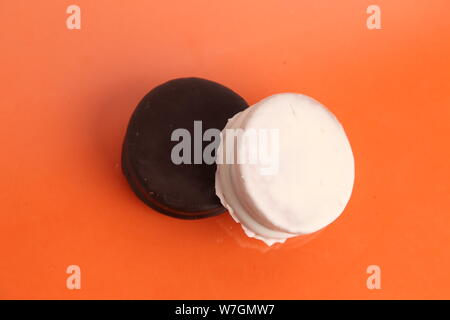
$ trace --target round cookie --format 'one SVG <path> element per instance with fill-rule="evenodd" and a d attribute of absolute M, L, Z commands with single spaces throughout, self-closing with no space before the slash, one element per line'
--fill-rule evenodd
<path fill-rule="evenodd" d="M 217 83 L 208 80 L 197 78 L 181 78 L 166 82 L 150 91 L 137 106 L 130 120 L 123 145 L 122 154 L 122 170 L 132 189 L 140 199 L 153 209 L 170 216 L 187 219 L 197 219 L 216 215 L 225 211 L 215 193 L 215 179 L 216 163 L 209 164 L 201 159 L 194 159 L 195 153 L 194 147 L 203 149 L 212 142 L 203 139 L 203 132 L 212 128 L 222 130 L 226 124 L 227 120 L 248 107 L 244 99 L 231 90 Z M 173 134 L 178 128 L 190 134 L 191 150 L 191 160 L 179 164 L 175 164 L 172 156 L 174 148 L 181 141 L 174 139 Z M 186 157 L 185 151 L 180 154 Z"/>
<path fill-rule="evenodd" d="M 283 242 L 288 238 L 315 232 L 323 228 L 335 220 L 343 211 L 351 196 L 354 180 L 354 161 L 351 147 L 343 128 L 334 115 L 316 100 L 301 94 L 285 93 L 270 96 L 235 116 L 230 120 L 222 133 L 222 140 L 217 159 L 221 160 L 229 149 L 245 154 L 254 146 L 262 148 L 253 154 L 264 155 L 254 162 L 229 163 L 225 161 L 218 165 L 216 180 L 216 191 L 222 202 L 236 221 L 240 223 L 248 236 L 262 240 L 270 245 L 276 242 Z M 232 136 L 228 132 L 234 132 L 238 129 L 244 132 L 253 131 L 259 140 L 249 144 L 239 143 L 232 148 L 226 146 Z M 257 133 L 273 134 L 274 139 L 265 138 Z M 261 142 L 266 141 L 268 148 L 263 151 Z"/>

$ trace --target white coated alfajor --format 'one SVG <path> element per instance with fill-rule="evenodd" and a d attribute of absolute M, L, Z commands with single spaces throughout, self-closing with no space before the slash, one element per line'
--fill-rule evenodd
<path fill-rule="evenodd" d="M 323 228 L 338 218 L 343 211 L 350 198 L 354 181 L 354 160 L 350 144 L 342 126 L 333 114 L 317 101 L 307 96 L 293 93 L 282 93 L 268 97 L 230 119 L 222 133 L 221 145 L 217 153 L 216 192 L 222 203 L 236 221 L 241 224 L 247 235 L 261 240 L 270 245 L 279 242 L 283 242 L 288 238 L 315 232 Z M 272 152 L 272 164 L 259 158 L 257 162 L 245 161 L 231 163 L 226 160 L 228 138 L 233 136 L 227 134 L 240 128 L 245 132 L 249 131 L 266 133 L 278 133 L 277 141 L 269 139 L 262 139 L 263 135 L 258 135 L 258 147 L 263 142 L 272 146 L 267 149 Z M 234 150 L 236 154 L 245 154 L 249 149 L 249 143 L 236 143 Z M 269 166 L 277 170 L 266 170 Z"/>

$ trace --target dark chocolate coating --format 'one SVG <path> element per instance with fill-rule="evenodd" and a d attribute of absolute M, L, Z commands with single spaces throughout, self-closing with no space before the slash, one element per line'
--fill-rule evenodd
<path fill-rule="evenodd" d="M 122 170 L 130 185 L 137 196 L 149 206 L 160 212 L 174 217 L 186 219 L 194 219 L 213 216 L 226 211 L 215 193 L 215 164 L 174 164 L 171 159 L 172 148 L 180 142 L 171 140 L 172 131 L 178 128 L 185 128 L 191 133 L 192 145 L 194 144 L 194 121 L 202 121 L 203 133 L 210 128 L 224 129 L 228 119 L 249 106 L 245 100 L 231 90 L 217 83 L 208 80 L 197 78 L 181 78 L 166 82 L 150 91 L 137 106 L 130 120 L 122 149 Z M 203 141 L 203 148 L 210 143 Z M 193 158 L 193 145 L 191 150 Z"/>

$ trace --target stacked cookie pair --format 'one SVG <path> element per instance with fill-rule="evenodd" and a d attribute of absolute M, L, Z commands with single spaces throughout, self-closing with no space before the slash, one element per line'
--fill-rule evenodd
<path fill-rule="evenodd" d="M 169 216 L 186 219 L 195 219 L 214 216 L 227 211 L 241 224 L 247 235 L 262 240 L 270 245 L 295 236 L 314 232 L 328 225 L 341 214 L 350 198 L 354 179 L 354 163 L 352 151 L 344 130 L 335 116 L 317 101 L 304 95 L 292 93 L 277 94 L 264 99 L 251 107 L 235 92 L 215 82 L 197 78 L 182 78 L 167 82 L 155 88 L 146 95 L 136 108 L 129 123 L 122 151 L 122 169 L 132 189 L 141 200 L 154 209 Z"/>

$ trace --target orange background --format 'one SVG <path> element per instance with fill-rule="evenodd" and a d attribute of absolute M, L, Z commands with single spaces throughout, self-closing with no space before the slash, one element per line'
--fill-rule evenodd
<path fill-rule="evenodd" d="M 87 0 L 59 1 L 1 0 L 0 5 L 1 116 L 0 135 L 0 298 L 57 298 L 68 299 L 95 298 L 275 298 L 450 298 L 450 132 L 450 2 L 446 0 L 411 1 L 389 0 L 304 1 L 300 0 L 186 0 L 151 1 Z M 240 93 L 251 105 L 270 94 L 291 91 L 308 94 L 328 106 L 341 120 L 352 144 L 356 162 L 356 180 L 353 196 L 341 219 L 309 239 L 295 239 L 268 249 L 260 242 L 248 238 L 228 214 L 199 221 L 178 220 L 153 212 L 134 196 L 122 175 L 119 162 L 122 139 L 132 110 L 147 91 L 166 80 L 184 76 L 199 76 L 219 82 Z M 66 29 L 66 7 L 72 3 L 82 7 L 82 30 Z M 366 8 L 373 3 L 382 7 L 382 30 L 366 29 Z M 82 290 L 66 290 L 66 268 L 73 263 L 82 269 Z M 374 263 L 382 268 L 382 290 L 368 290 L 366 268 Z"/>

